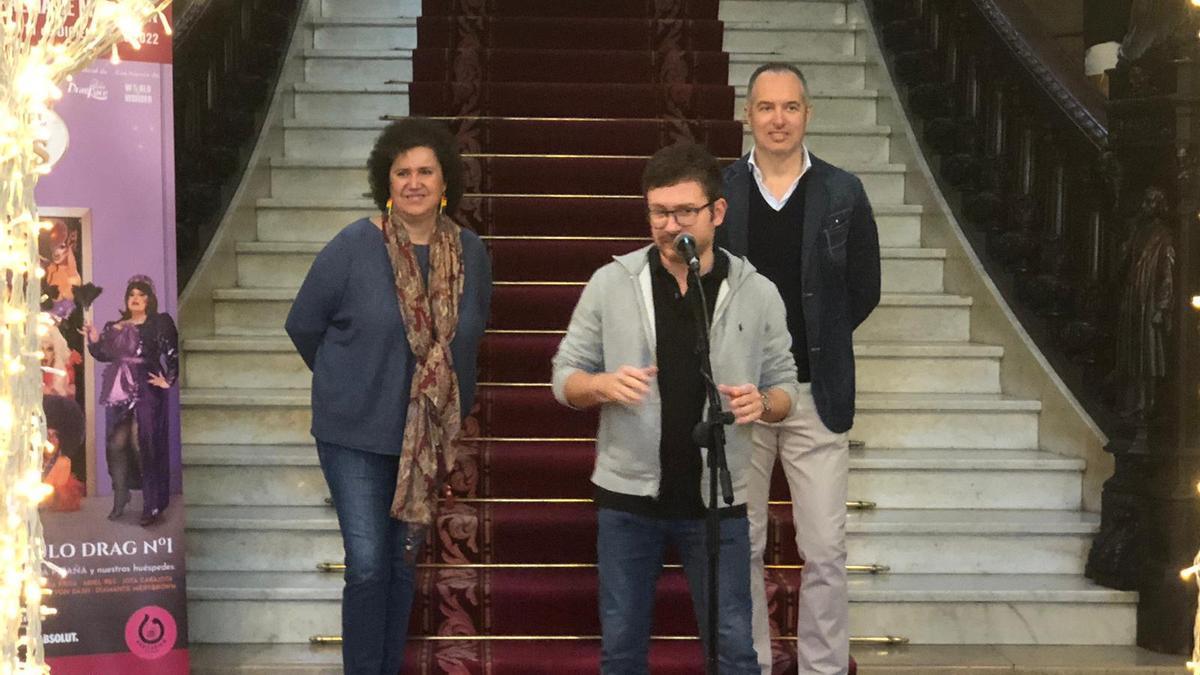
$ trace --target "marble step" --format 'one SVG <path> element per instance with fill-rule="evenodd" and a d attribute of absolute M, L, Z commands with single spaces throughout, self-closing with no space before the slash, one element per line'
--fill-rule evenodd
<path fill-rule="evenodd" d="M 386 115 L 401 116 L 407 115 L 409 110 L 408 84 L 366 84 L 342 83 L 332 84 L 303 82 L 293 85 L 295 117 L 299 119 L 334 123 L 344 120 L 377 120 Z M 814 116 L 819 114 L 825 119 L 848 123 L 875 124 L 879 94 L 877 90 L 862 88 L 862 76 L 857 83 L 835 79 L 825 84 L 810 78 L 811 93 L 810 99 L 814 107 Z M 743 79 L 735 83 L 735 102 L 731 114 L 740 119 L 744 116 L 745 82 L 754 67 L 749 67 Z"/>
<path fill-rule="evenodd" d="M 798 48 L 792 47 L 790 53 L 780 54 L 765 50 L 756 50 L 749 52 L 726 49 L 729 53 L 729 83 L 735 87 L 746 84 L 754 70 L 766 61 L 784 61 L 793 63 L 801 69 L 811 90 L 836 88 L 859 89 L 865 87 L 867 65 L 871 62 L 869 57 L 854 54 L 813 57 L 797 57 L 792 55 Z M 786 40 L 786 36 L 771 30 L 747 31 L 746 43 L 754 38 L 753 33 L 762 33 L 758 37 L 770 42 Z M 729 37 L 731 30 L 727 25 L 725 33 Z"/>
<path fill-rule="evenodd" d="M 307 200 L 286 200 L 268 199 L 257 202 L 257 239 L 264 242 L 327 242 L 348 224 L 359 218 L 378 214 L 366 199 L 331 202 Z M 924 211 L 921 205 L 877 203 L 872 205 L 878 227 L 881 247 L 914 248 L 921 246 L 921 221 Z M 579 230 L 577 218 L 565 213 L 560 220 L 549 219 L 544 222 L 515 222 L 503 216 L 489 224 L 491 229 L 480 233 L 486 235 L 499 234 L 503 236 L 558 236 Z M 608 224 L 588 223 L 598 231 L 617 231 L 630 236 L 645 236 L 649 228 L 640 223 L 613 222 Z"/>
<path fill-rule="evenodd" d="M 850 579 L 852 633 L 866 635 L 903 634 L 915 644 L 1050 644 L 1133 645 L 1135 641 L 1137 593 L 1105 589 L 1078 575 L 956 575 L 918 574 L 910 575 L 885 575 Z"/>
<path fill-rule="evenodd" d="M 825 24 L 805 22 L 787 22 L 776 19 L 769 21 L 726 20 L 724 34 L 724 51 L 734 54 L 744 52 L 776 54 L 792 59 L 803 60 L 807 68 L 813 71 L 813 81 L 845 81 L 843 75 L 861 76 L 861 70 L 837 70 L 843 63 L 838 57 L 855 55 L 864 45 L 864 31 L 858 24 Z M 312 21 L 314 47 L 321 49 L 350 48 L 363 50 L 412 49 L 417 47 L 416 19 L 405 17 L 322 17 Z"/>
<path fill-rule="evenodd" d="M 944 294 L 883 294 L 879 305 L 854 334 L 858 340 L 889 342 L 964 342 L 970 339 L 969 316 L 972 297 Z M 536 284 L 497 285 L 493 293 L 492 328 L 508 330 L 561 330 L 565 328 L 583 285 L 547 286 Z M 215 334 L 225 336 L 259 336 L 280 334 L 295 293 L 295 288 L 224 288 L 213 291 Z M 538 312 L 518 312 L 518 308 L 531 306 L 531 289 Z"/>
<path fill-rule="evenodd" d="M 806 70 L 813 61 L 827 57 L 861 55 L 866 52 L 866 36 L 863 24 L 842 24 L 828 25 L 790 20 L 786 16 L 756 17 L 751 14 L 744 16 L 730 14 L 730 18 L 724 20 L 723 49 L 733 57 L 737 55 L 754 56 L 765 59 L 764 55 L 770 55 L 772 60 L 797 61 L 803 64 Z M 734 79 L 736 71 L 731 63 L 731 82 L 744 83 L 747 78 Z"/>
<path fill-rule="evenodd" d="M 931 293 L 885 293 L 874 311 L 856 331 L 857 339 L 869 341 L 923 342 L 962 342 L 969 340 L 969 309 L 973 301 L 970 297 Z M 540 282 L 497 282 L 493 294 L 491 328 L 508 330 L 560 330 L 565 328 L 583 286 L 582 282 L 566 284 L 551 284 Z M 226 288 L 213 291 L 215 327 L 216 335 L 277 335 L 282 328 L 295 293 L 295 288 Z M 533 301 L 538 311 L 519 311 L 530 306 Z"/>
<path fill-rule="evenodd" d="M 1079 508 L 1082 461 L 1037 450 L 964 449 L 904 449 L 852 450 L 850 456 L 850 493 L 854 499 L 871 501 L 881 509 L 986 509 L 1069 510 Z M 185 494 L 190 505 L 311 506 L 323 504 L 328 495 L 311 441 L 306 445 L 188 445 L 185 450 Z M 553 493 L 545 498 L 577 498 L 588 494 L 586 471 L 575 472 L 573 463 L 564 475 L 572 481 L 567 493 Z M 494 455 L 489 465 L 504 472 L 509 464 Z M 495 488 L 503 499 L 516 491 L 502 486 Z M 787 500 L 786 486 L 780 496 Z M 496 496 L 495 490 L 480 494 Z"/>
<path fill-rule="evenodd" d="M 376 120 L 386 115 L 405 116 L 409 114 L 408 84 L 326 84 L 298 83 L 293 85 L 294 97 L 294 115 L 298 119 L 333 121 L 340 120 Z"/>
<path fill-rule="evenodd" d="M 387 122 L 380 120 L 314 122 L 303 120 L 285 120 L 284 125 L 284 153 L 287 160 L 313 160 L 317 161 L 350 160 L 363 165 L 376 138 Z M 826 120 L 812 123 L 807 129 L 806 140 L 811 151 L 832 162 L 856 165 L 871 165 L 888 164 L 891 127 L 849 123 L 831 117 Z M 272 194 L 278 197 L 285 195 L 286 184 L 273 183 Z M 743 151 L 748 151 L 753 142 L 747 128 Z M 350 196 L 357 196 L 363 192 L 359 189 Z M 278 166 L 289 168 L 285 162 Z"/>
<path fill-rule="evenodd" d="M 228 644 L 214 645 L 191 643 L 189 647 L 190 675 L 278 675 L 285 673 L 296 675 L 344 675 L 341 645 L 264 644 Z"/>
<path fill-rule="evenodd" d="M 600 657 L 600 638 L 532 639 L 521 637 L 504 640 L 463 640 L 415 637 L 408 640 L 405 656 L 405 673 L 439 674 L 452 673 L 485 673 L 489 675 L 552 675 L 597 673 Z M 306 645 L 287 644 L 221 645 L 198 645 L 193 643 L 189 647 L 191 675 L 278 675 L 282 673 L 301 675 L 343 675 L 340 644 Z M 651 638 L 648 657 L 650 670 L 656 675 L 694 675 L 702 670 L 703 651 L 698 638 L 686 636 Z M 795 639 L 781 638 L 779 649 L 795 652 L 788 644 Z"/>
<path fill-rule="evenodd" d="M 366 17 L 325 17 L 314 19 L 311 23 L 313 31 L 313 47 L 320 49 L 350 48 L 359 49 L 414 49 L 417 45 L 417 27 L 415 18 L 403 17 L 398 18 Z"/>
<path fill-rule="evenodd" d="M 581 266 L 577 269 L 560 271 L 542 270 L 530 271 L 523 267 L 533 251 L 556 257 L 579 251 L 593 257 L 606 254 L 604 250 L 610 250 L 614 253 L 634 250 L 648 242 L 636 241 L 615 241 L 610 248 L 598 250 L 596 243 L 583 239 L 570 240 L 542 240 L 490 241 L 495 281 L 586 281 L 599 265 Z M 237 276 L 239 288 L 299 288 L 317 254 L 325 245 L 318 243 L 243 242 L 237 245 Z M 943 269 L 946 253 L 944 249 L 922 248 L 885 249 L 881 250 L 882 290 L 886 293 L 938 293 L 943 291 Z"/>
<path fill-rule="evenodd" d="M 1081 574 L 1091 542 L 1099 527 L 1098 516 L 1075 511 L 878 509 L 850 512 L 847 522 L 848 561 L 852 565 L 881 565 L 898 574 Z M 313 571 L 319 563 L 344 561 L 341 537 L 333 509 L 325 506 L 235 506 L 189 505 L 187 513 L 188 571 Z M 482 559 L 496 565 L 594 564 L 595 510 L 591 504 L 529 503 L 503 506 L 504 514 L 538 514 L 519 523 L 497 524 L 498 514 L 484 504 L 474 505 L 479 519 L 494 523 L 497 533 L 479 533 L 482 540 L 509 535 L 523 542 L 540 538 L 555 539 L 571 551 L 593 551 L 593 555 L 585 558 L 533 550 L 520 557 L 491 555 Z M 769 547 L 768 562 L 798 563 L 788 506 L 772 506 L 773 529 L 779 531 L 778 552 Z"/>
<path fill-rule="evenodd" d="M 881 508 L 969 509 L 1075 509 L 1079 507 L 1078 473 L 1084 468 L 1080 460 L 1037 450 L 1009 450 L 990 448 L 919 449 L 880 448 L 871 450 L 855 449 L 850 452 L 850 492 L 854 499 L 866 499 Z M 322 504 L 328 496 L 310 439 L 306 445 L 189 445 L 184 448 L 188 503 L 211 505 L 310 506 Z M 591 495 L 587 487 L 594 450 L 590 441 L 550 442 L 492 441 L 487 463 L 494 481 L 479 494 L 504 499 L 586 499 Z M 531 494 L 520 489 L 509 477 L 532 459 L 524 446 L 532 444 L 540 450 L 568 458 L 559 473 L 568 483 L 565 487 Z M 786 483 L 781 473 L 773 482 L 773 500 L 788 500 Z M 518 455 L 509 461 L 503 455 L 505 445 Z M 1014 492 L 1011 480 L 1024 487 Z M 1052 487 L 1061 493 L 1047 494 Z M 270 481 L 277 470 L 279 479 Z"/>
<path fill-rule="evenodd" d="M 594 569 L 557 569 L 419 570 L 417 583 L 427 591 L 417 596 L 409 635 L 427 636 L 465 628 L 487 635 L 516 637 L 597 635 L 599 628 L 596 573 Z M 260 625 L 271 616 L 261 611 L 277 603 L 304 601 L 328 602 L 330 592 L 341 593 L 304 573 L 288 573 L 296 580 L 287 582 L 288 588 L 247 589 L 250 584 L 271 584 L 273 574 L 221 572 L 215 587 L 208 588 L 209 573 L 197 572 L 187 582 L 201 584 L 200 592 L 189 595 L 189 620 L 192 639 L 203 642 L 237 642 L 272 634 L 293 642 L 299 630 L 291 625 L 276 633 L 272 626 L 260 628 L 254 638 L 239 639 L 223 625 L 208 633 L 205 617 L 197 627 L 194 611 L 204 601 L 234 602 L 254 599 L 254 606 L 241 610 L 242 617 L 256 619 Z M 687 585 L 681 569 L 665 569 L 656 588 L 657 610 L 655 623 L 660 634 L 675 635 L 696 634 Z M 787 583 L 796 584 L 798 570 L 787 570 Z M 454 599 L 438 597 L 448 588 L 455 588 Z M 291 620 L 304 621 L 302 609 Z M 442 606 L 429 606 L 431 598 Z M 339 585 L 339 575 L 331 575 Z"/>
<path fill-rule="evenodd" d="M 954 675 L 992 673 L 1009 675 L 1179 675 L 1181 658 L 1176 655 L 1158 653 L 1132 646 L 994 645 L 906 645 L 898 646 L 851 644 L 850 651 L 863 675 Z M 321 646 L 280 644 L 230 645 L 193 644 L 188 648 L 192 675 L 278 675 L 282 673 L 301 675 L 342 675 L 341 647 L 336 645 Z M 538 650 L 539 658 L 533 661 L 512 663 L 509 670 L 497 669 L 493 675 L 559 675 L 557 660 L 548 660 L 539 655 L 583 648 L 578 642 L 566 645 L 558 641 L 545 641 Z M 599 641 L 584 642 L 594 664 L 599 657 Z M 678 640 L 652 642 L 651 653 L 677 645 Z M 695 654 L 701 647 L 692 645 Z M 504 649 L 502 643 L 492 649 Z"/>
<path fill-rule="evenodd" d="M 1059 644 L 1130 645 L 1134 643 L 1136 623 L 1136 593 L 1108 590 L 1075 575 L 903 575 L 853 576 L 850 581 L 850 631 L 856 635 L 902 634 L 915 644 Z M 340 631 L 340 604 L 342 580 L 336 575 L 290 572 L 282 574 L 225 571 L 188 573 L 189 640 L 206 644 L 305 643 L 312 635 L 337 635 Z"/>
<path fill-rule="evenodd" d="M 308 471 L 318 467 L 311 438 L 299 445 L 194 444 L 184 446 L 184 464 L 196 468 L 193 478 L 208 477 L 211 482 L 194 481 L 195 489 L 188 491 L 188 499 L 207 504 L 310 506 L 323 503 L 328 494 L 319 487 L 321 476 Z M 590 480 L 595 454 L 593 433 L 585 433 L 576 438 L 496 438 L 484 434 L 464 440 L 464 446 L 486 470 L 474 488 L 476 496 L 499 500 L 591 500 Z M 888 448 L 865 449 L 854 445 L 849 453 L 854 473 L 852 492 L 872 490 L 888 507 L 906 506 L 925 508 L 925 501 L 906 496 L 913 491 L 902 483 L 891 493 L 880 492 L 875 479 L 860 481 L 857 476 L 883 475 L 880 473 L 937 469 L 942 473 L 965 472 L 1078 471 L 1080 461 L 1036 450 L 1005 450 L 990 448 L 904 449 Z M 223 490 L 221 472 L 268 472 L 268 467 L 298 472 L 257 493 L 249 489 Z M 788 484 L 782 470 L 777 468 L 772 477 L 770 499 L 781 502 L 789 500 Z M 549 462 L 553 463 L 558 480 L 550 484 L 531 480 Z M 266 482 L 246 476 L 240 483 L 254 485 Z M 1041 506 L 1053 505 L 1055 497 L 1041 497 Z M 950 508 L 963 507 L 963 502 L 940 501 Z M 933 499 L 944 500 L 952 496 L 935 491 Z M 857 508 L 876 508 L 876 502 L 852 501 L 871 505 Z M 1021 502 L 1021 508 L 1034 506 Z M 1067 502 L 1071 509 L 1078 504 Z"/>
<path fill-rule="evenodd" d="M 363 28 L 369 32 L 368 40 L 360 42 L 345 42 L 340 49 L 328 43 L 304 52 L 306 81 L 312 83 L 352 83 L 375 84 L 412 82 L 414 76 L 413 49 L 407 46 L 405 34 L 384 35 L 388 27 Z M 862 53 L 864 34 L 861 28 L 849 25 L 808 28 L 797 38 L 791 29 L 779 29 L 764 24 L 740 23 L 726 25 L 725 42 L 737 44 L 737 48 L 725 50 L 731 53 L 743 54 L 748 58 L 796 60 L 812 68 L 831 67 L 840 62 L 838 58 Z M 740 69 L 731 72 L 731 84 L 741 84 L 747 82 Z M 588 79 L 602 82 L 607 80 L 601 75 Z M 399 19 L 399 25 L 406 25 L 409 20 Z M 739 79 L 732 79 L 733 73 L 737 73 Z"/>
<path fill-rule="evenodd" d="M 185 470 L 183 474 L 185 500 L 187 504 L 199 506 L 242 506 L 246 507 L 289 506 L 305 507 L 322 506 L 329 492 L 320 467 L 312 438 L 305 445 L 185 445 L 182 451 Z"/>
<path fill-rule="evenodd" d="M 970 338 L 970 308 L 974 301 L 970 297 L 947 294 L 890 294 L 882 297 L 878 306 L 867 319 L 854 333 L 855 340 L 899 342 L 923 341 L 940 342 L 967 342 Z"/>
<path fill-rule="evenodd" d="M 354 17 L 383 18 L 416 17 L 421 15 L 422 9 L 422 0 L 318 0 L 320 4 L 320 12 L 322 16 L 347 18 Z"/>
<path fill-rule="evenodd" d="M 849 23 L 861 23 L 864 19 L 861 9 L 856 3 L 848 3 L 841 0 L 724 0 L 720 3 L 719 18 L 726 21 L 759 21 L 780 20 L 811 25 L 837 25 Z M 421 16 L 421 0 L 320 0 L 321 17 L 408 18 Z"/>
<path fill-rule="evenodd" d="M 1040 402 L 993 395 L 863 394 L 858 397 L 854 436 L 871 447 L 912 449 L 947 447 L 962 448 L 1037 449 Z M 310 442 L 310 393 L 303 389 L 188 389 L 182 391 L 182 441 L 188 444 L 302 445 Z M 488 434 L 501 437 L 530 435 L 515 429 L 525 429 L 538 420 L 545 420 L 545 426 L 538 425 L 539 438 L 576 438 L 594 433 L 594 417 L 590 414 L 570 413 L 553 399 L 548 387 L 508 387 L 500 385 L 481 385 L 477 398 L 484 409 L 479 415 L 488 421 Z"/>
<path fill-rule="evenodd" d="M 376 50 L 352 48 L 348 49 L 306 49 L 304 53 L 305 81 L 310 83 L 349 84 L 384 84 L 390 82 L 411 82 L 413 77 L 412 49 L 392 49 Z"/>
<path fill-rule="evenodd" d="M 847 2 L 840 0 L 799 1 L 793 0 L 721 0 L 718 18 L 726 22 L 754 22 L 785 21 L 796 25 L 820 26 L 830 24 L 837 25 L 864 23 L 865 17 L 862 8 L 857 2 Z"/>
<path fill-rule="evenodd" d="M 1041 409 L 1040 401 L 1020 399 L 997 395 L 927 394 L 865 394 L 858 395 L 854 432 L 855 438 L 864 442 L 867 447 L 930 448 L 950 447 L 959 448 L 1032 449 L 1038 447 L 1038 419 Z"/>
<path fill-rule="evenodd" d="M 972 343 L 859 342 L 854 349 L 858 359 L 857 375 L 859 391 L 957 392 L 968 393 L 967 388 L 978 388 L 978 393 L 997 393 L 999 389 L 996 372 L 1004 351 L 998 347 Z M 548 381 L 552 378 L 550 362 L 561 340 L 562 333 L 534 334 L 516 332 L 486 335 L 480 350 L 480 369 L 487 381 Z M 944 359 L 960 359 L 949 363 Z"/>
<path fill-rule="evenodd" d="M 855 346 L 857 387 L 859 392 L 1000 394 L 999 370 L 1003 351 L 1000 347 L 968 343 L 877 343 L 861 342 Z M 310 372 L 287 339 L 268 337 L 248 338 L 218 337 L 187 340 L 183 350 L 182 381 L 185 387 L 214 388 L 308 388 L 312 382 Z M 518 377 L 520 381 L 549 382 L 552 351 L 529 351 L 535 347 L 517 340 L 509 340 L 502 346 L 485 338 L 480 376 L 483 381 L 508 381 Z M 540 362 L 532 368 L 526 365 L 509 368 L 504 363 L 536 357 Z M 518 371 L 508 376 L 505 371 Z"/>
<path fill-rule="evenodd" d="M 279 158 L 271 161 L 271 198 L 279 200 L 300 200 L 322 193 L 330 201 L 352 200 L 363 197 L 368 188 L 366 162 L 367 151 L 357 158 L 333 159 L 305 159 Z M 641 158 L 603 157 L 564 157 L 536 155 L 532 158 L 561 168 L 560 180 L 553 185 L 536 189 L 543 194 L 593 194 L 600 196 L 640 196 L 637 187 L 643 162 Z M 842 167 L 860 177 L 871 203 L 902 203 L 904 198 L 905 164 L 843 163 Z M 481 158 L 494 158 L 507 166 L 515 162 L 506 160 L 507 156 L 481 154 Z M 611 170 L 633 170 L 614 176 Z M 510 186 L 516 176 L 505 176 Z M 518 181 L 520 186 L 530 186 L 530 181 Z M 485 184 L 476 182 L 467 192 Z M 484 195 L 501 191 L 489 190 Z"/>
<path fill-rule="evenodd" d="M 860 23 L 865 19 L 861 9 L 856 3 L 839 0 L 721 0 L 718 18 L 727 21 L 758 21 L 781 20 L 812 25 L 838 25 L 848 23 Z M 415 17 L 421 15 L 421 0 L 320 0 L 321 15 L 325 17 L 357 17 L 380 18 Z"/>

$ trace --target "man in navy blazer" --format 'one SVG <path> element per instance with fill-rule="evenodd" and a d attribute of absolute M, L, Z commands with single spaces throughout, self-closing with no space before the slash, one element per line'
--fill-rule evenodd
<path fill-rule="evenodd" d="M 748 496 L 751 547 L 755 645 L 764 675 L 771 673 L 772 655 L 763 570 L 770 478 L 777 456 L 784 469 L 792 499 L 798 551 L 805 561 L 800 592 L 797 648 L 800 673 L 839 674 L 848 671 L 849 649 L 845 530 L 848 469 L 848 436 L 855 410 L 855 371 L 852 334 L 879 303 L 881 282 L 878 231 L 862 182 L 857 177 L 810 154 L 803 141 L 812 110 L 806 80 L 800 70 L 786 63 L 768 63 L 758 68 L 749 79 L 745 116 L 754 138 L 754 149 L 723 172 L 728 206 L 724 226 L 718 229 L 718 244 L 737 255 L 744 256 L 781 291 L 802 391 L 787 417 L 779 423 L 756 423 Z"/>

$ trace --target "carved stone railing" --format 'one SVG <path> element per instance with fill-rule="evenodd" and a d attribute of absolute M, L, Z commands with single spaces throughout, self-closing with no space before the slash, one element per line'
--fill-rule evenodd
<path fill-rule="evenodd" d="M 1104 392 L 1097 386 L 1111 368 L 1112 354 L 1102 308 L 1103 286 L 1111 275 L 1119 237 L 1110 215 L 1112 196 L 1101 168 L 1108 132 L 1103 100 L 1080 73 L 1069 73 L 1053 60 L 1057 55 L 1050 37 L 1037 34 L 1036 23 L 1019 0 L 871 0 L 867 2 L 895 81 L 945 194 L 957 205 L 957 215 L 978 255 L 1031 336 L 1101 428 L 1108 432 Z"/>
<path fill-rule="evenodd" d="M 184 287 L 213 236 L 220 217 L 237 186 L 261 126 L 282 62 L 282 57 L 298 16 L 299 0 L 191 0 L 178 15 L 180 32 L 175 42 L 174 73 L 177 215 L 177 248 L 180 288 Z"/>
<path fill-rule="evenodd" d="M 1112 101 L 1106 102 L 1058 51 L 1021 0 L 866 0 L 887 64 L 926 155 L 969 241 L 1020 321 L 1054 369 L 1109 437 L 1116 470 L 1103 489 L 1101 530 L 1089 555 L 1086 574 L 1103 585 L 1139 591 L 1138 645 L 1178 654 L 1190 650 L 1197 593 L 1180 582 L 1178 571 L 1190 564 L 1200 542 L 1200 513 L 1196 484 L 1200 476 L 1200 321 L 1191 299 L 1200 293 L 1200 67 L 1195 18 L 1187 0 L 1135 0 L 1120 65 L 1110 73 Z"/>

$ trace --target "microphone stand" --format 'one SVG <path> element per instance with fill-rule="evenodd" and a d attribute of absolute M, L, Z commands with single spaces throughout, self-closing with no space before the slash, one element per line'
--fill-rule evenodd
<path fill-rule="evenodd" d="M 706 417 L 695 426 L 691 437 L 698 446 L 708 448 L 707 461 L 709 472 L 709 497 L 706 512 L 706 547 L 708 556 L 707 597 L 707 645 L 706 674 L 718 675 L 718 629 L 719 607 L 718 596 L 719 586 L 718 577 L 720 554 L 720 520 L 718 498 L 718 485 L 725 505 L 732 505 L 734 499 L 731 476 L 726 462 L 724 426 L 734 424 L 733 413 L 723 410 L 720 395 L 712 374 L 710 350 L 708 308 L 699 272 L 699 262 L 693 266 L 689 264 L 689 278 L 698 291 L 699 311 L 693 313 L 698 322 L 698 335 L 697 352 L 700 357 L 700 368 L 706 384 L 708 408 Z"/>

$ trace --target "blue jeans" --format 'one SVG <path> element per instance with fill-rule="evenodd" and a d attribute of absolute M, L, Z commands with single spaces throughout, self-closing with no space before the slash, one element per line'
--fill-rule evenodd
<path fill-rule="evenodd" d="M 611 509 L 598 509 L 598 546 L 599 600 L 602 629 L 601 669 L 603 674 L 639 675 L 648 673 L 648 653 L 656 586 L 667 544 L 672 542 L 678 550 L 690 590 L 701 638 L 706 639 L 707 579 L 706 525 L 704 519 L 656 519 Z M 755 675 L 760 673 L 751 633 L 751 612 L 748 519 L 744 517 L 722 519 L 720 528 L 718 659 L 720 672 Z"/>
<path fill-rule="evenodd" d="M 344 543 L 346 570 L 342 609 L 343 661 L 346 675 L 394 675 L 402 670 L 409 621 L 415 590 L 415 564 L 405 561 L 406 525 L 389 516 L 400 458 L 353 449 L 317 440 L 317 446 L 321 467 L 333 498 Z M 407 560 L 415 561 L 418 550 L 409 552 Z M 424 542 L 418 541 L 413 544 L 418 547 Z"/>

